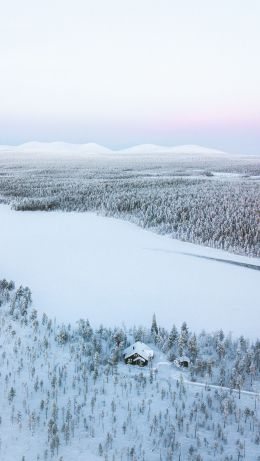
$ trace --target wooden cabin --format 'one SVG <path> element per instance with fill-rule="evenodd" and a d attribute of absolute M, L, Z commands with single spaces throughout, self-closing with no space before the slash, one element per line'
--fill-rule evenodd
<path fill-rule="evenodd" d="M 133 344 L 124 350 L 123 354 L 124 360 L 126 364 L 137 365 L 143 367 L 143 366 L 147 366 L 149 362 L 153 358 L 154 354 L 153 350 L 150 348 L 145 344 L 139 341 L 138 341 Z"/>

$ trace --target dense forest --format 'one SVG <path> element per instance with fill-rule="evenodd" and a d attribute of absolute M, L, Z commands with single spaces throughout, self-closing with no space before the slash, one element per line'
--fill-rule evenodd
<path fill-rule="evenodd" d="M 173 325 L 169 332 L 159 326 L 154 315 L 149 329 L 140 326 L 129 328 L 93 328 L 87 319 L 82 319 L 75 325 L 59 325 L 45 314 L 40 315 L 34 307 L 30 288 L 20 286 L 16 289 L 14 283 L 3 279 L 0 283 L 0 361 L 1 365 L 0 460 L 37 461 L 49 460 L 70 461 L 77 449 L 77 459 L 103 459 L 107 461 L 160 461 L 186 460 L 196 461 L 211 460 L 228 461 L 252 459 L 259 460 L 260 434 L 260 340 L 250 343 L 242 336 L 237 339 L 220 331 L 211 334 L 204 331 L 197 335 L 189 330 L 185 321 L 179 330 Z M 155 358 L 148 367 L 141 368 L 123 364 L 122 355 L 124 348 L 135 340 L 145 341 L 155 352 Z M 174 359 L 184 353 L 190 358 L 191 366 L 186 372 L 174 367 Z"/>
<path fill-rule="evenodd" d="M 260 256 L 260 191 L 257 160 L 248 162 L 248 164 L 224 161 L 216 163 L 208 160 L 195 163 L 168 162 L 154 163 L 142 158 L 137 161 L 129 161 L 116 163 L 98 160 L 76 162 L 71 160 L 61 166 L 58 161 L 31 161 L 2 163 L 0 182 L 0 200 L 10 203 L 15 210 L 34 210 L 95 211 L 104 215 L 122 218 L 159 233 L 166 234 L 174 238 L 251 256 Z"/>

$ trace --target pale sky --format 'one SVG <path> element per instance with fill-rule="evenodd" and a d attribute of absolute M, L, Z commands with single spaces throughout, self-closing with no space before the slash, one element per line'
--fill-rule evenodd
<path fill-rule="evenodd" d="M 96 142 L 112 147 L 122 147 L 145 142 L 168 145 L 185 144 L 200 144 L 240 153 L 260 153 L 260 0 L 43 0 L 0 0 L 0 144 L 17 144 L 32 140 L 45 141 Z"/>

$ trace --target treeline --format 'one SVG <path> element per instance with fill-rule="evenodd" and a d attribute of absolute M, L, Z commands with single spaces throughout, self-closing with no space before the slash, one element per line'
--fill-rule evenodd
<path fill-rule="evenodd" d="M 140 341 L 150 344 L 163 353 L 171 364 L 180 356 L 188 356 L 191 362 L 189 370 L 191 380 L 206 378 L 208 383 L 239 389 L 252 390 L 254 381 L 260 381 L 260 340 L 250 341 L 243 336 L 232 338 L 231 334 L 225 334 L 222 329 L 214 333 L 201 332 L 197 334 L 189 329 L 185 320 L 179 329 L 174 324 L 170 330 L 157 325 L 155 313 L 152 320 L 151 328 L 135 327 L 127 329 L 117 328 L 107 328 L 103 326 L 95 330 L 91 326 L 89 320 L 79 319 L 77 328 L 73 328 L 69 325 L 57 326 L 55 332 L 55 341 L 60 344 L 75 343 L 81 338 L 89 345 L 90 369 L 94 370 L 94 359 L 96 354 L 103 365 L 107 364 L 114 365 L 122 362 L 122 351 L 134 341 Z M 30 288 L 20 286 L 16 291 L 14 282 L 7 282 L 4 278 L 0 283 L 0 305 L 9 302 L 8 313 L 13 320 L 18 320 L 21 324 L 31 322 L 35 328 L 39 327 L 38 311 L 31 308 L 32 296 Z M 42 324 L 51 325 L 52 321 L 44 314 L 42 318 Z"/>
<path fill-rule="evenodd" d="M 119 170 L 113 171 L 76 169 L 71 171 L 55 168 L 51 170 L 38 170 L 31 176 L 27 170 L 17 171 L 0 178 L 0 193 L 4 199 L 12 203 L 13 208 L 17 210 L 33 210 L 96 211 L 105 215 L 123 218 L 156 232 L 169 235 L 174 238 L 250 256 L 260 256 L 260 186 L 256 180 L 242 178 L 222 179 L 211 177 L 167 177 L 166 171 L 157 175 L 143 171 L 139 172 Z"/>

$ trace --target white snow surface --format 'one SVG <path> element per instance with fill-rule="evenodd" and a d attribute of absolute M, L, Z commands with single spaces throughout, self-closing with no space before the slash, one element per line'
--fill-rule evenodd
<path fill-rule="evenodd" d="M 226 332 L 232 331 L 236 335 L 243 335 L 253 339 L 259 336 L 260 287 L 260 271 L 216 261 L 203 259 L 182 253 L 188 253 L 244 262 L 260 265 L 260 260 L 235 255 L 221 251 L 182 242 L 144 230 L 125 221 L 98 216 L 92 213 L 36 212 L 15 212 L 5 205 L 0 205 L 0 278 L 13 279 L 16 283 L 29 286 L 33 294 L 34 305 L 40 312 L 44 312 L 60 321 L 74 322 L 81 318 L 88 318 L 94 327 L 100 324 L 111 325 L 132 324 L 150 326 L 153 313 L 156 312 L 158 324 L 170 328 L 174 322 L 178 327 L 185 320 L 191 328 L 198 332 L 204 329 L 212 331 L 222 328 Z"/>
<path fill-rule="evenodd" d="M 101 145 L 94 143 L 76 144 L 61 142 L 42 142 L 32 141 L 34 142 L 29 142 L 16 146 L 0 145 L 0 151 L 20 152 L 29 153 L 52 153 L 93 154 L 136 154 L 153 154 L 157 153 L 180 154 L 223 154 L 224 152 L 220 150 L 205 147 L 197 145 L 164 146 L 152 144 L 142 144 L 123 149 L 113 150 Z"/>

